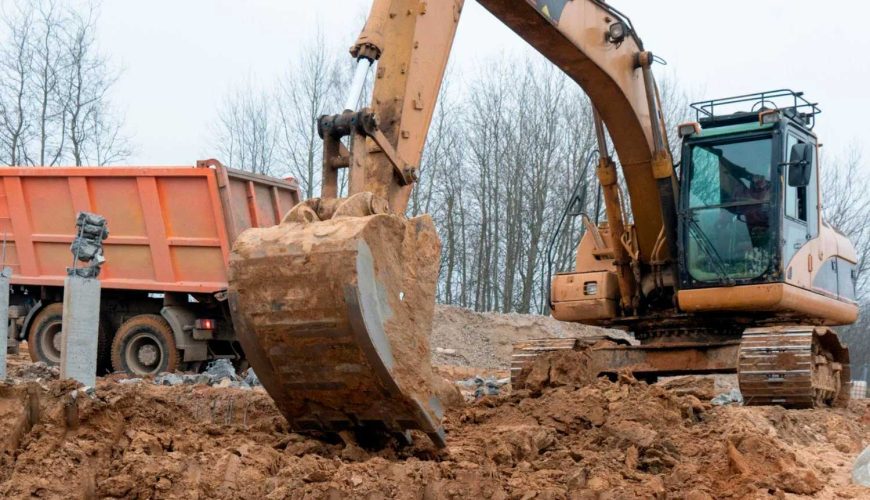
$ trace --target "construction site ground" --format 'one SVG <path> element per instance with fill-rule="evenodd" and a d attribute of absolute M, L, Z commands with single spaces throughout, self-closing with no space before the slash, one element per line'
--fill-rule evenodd
<path fill-rule="evenodd" d="M 870 490 L 851 484 L 852 463 L 870 439 L 870 405 L 859 400 L 842 409 L 788 410 L 777 407 L 712 406 L 709 401 L 723 386 L 722 380 L 680 379 L 649 386 L 624 373 L 616 383 L 583 373 L 583 353 L 573 353 L 543 361 L 530 372 L 527 386 L 449 409 L 446 420 L 448 448 L 437 451 L 422 434 L 410 446 L 391 443 L 380 449 L 292 434 L 265 391 L 195 385 L 159 386 L 147 380 L 131 383 L 116 375 L 100 379 L 92 396 L 79 391 L 75 406 L 69 402 L 74 383 L 57 379 L 52 371 L 30 363 L 23 351 L 9 362 L 13 383 L 0 384 L 0 498 L 250 498 L 265 499 L 496 498 L 519 499 L 602 498 L 868 498 Z M 433 359 L 440 373 L 455 380 L 475 375 L 507 377 L 511 342 L 527 338 L 594 334 L 584 327 L 568 327 L 546 319 L 512 315 L 478 314 L 454 308 L 439 308 L 432 339 Z"/>

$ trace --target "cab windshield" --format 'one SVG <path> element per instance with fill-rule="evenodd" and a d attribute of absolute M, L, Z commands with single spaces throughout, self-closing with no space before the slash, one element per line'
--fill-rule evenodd
<path fill-rule="evenodd" d="M 691 148 L 691 162 L 688 174 L 689 192 L 687 221 L 687 270 L 695 280 L 704 282 L 715 281 L 724 282 L 757 278 L 764 274 L 770 267 L 773 253 L 771 228 L 772 192 L 771 176 L 773 151 L 772 139 L 768 137 L 736 142 L 727 142 L 697 145 Z"/>

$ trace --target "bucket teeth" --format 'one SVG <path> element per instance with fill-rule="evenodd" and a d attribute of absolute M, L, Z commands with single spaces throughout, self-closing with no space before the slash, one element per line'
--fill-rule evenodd
<path fill-rule="evenodd" d="M 246 231 L 238 238 L 230 263 L 230 303 L 238 336 L 254 370 L 294 430 L 337 432 L 349 430 L 380 429 L 399 435 L 411 429 L 426 432 L 438 446 L 444 446 L 441 405 L 431 388 L 432 374 L 428 344 L 434 306 L 434 292 L 440 246 L 431 221 L 427 216 L 409 221 L 389 214 L 364 217 L 349 217 L 311 223 L 287 223 L 271 228 Z"/>

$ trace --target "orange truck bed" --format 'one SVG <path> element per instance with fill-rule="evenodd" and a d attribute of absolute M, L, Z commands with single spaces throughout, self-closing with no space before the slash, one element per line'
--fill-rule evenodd
<path fill-rule="evenodd" d="M 275 226 L 286 212 L 299 201 L 298 185 L 293 179 L 281 180 L 229 169 L 210 159 L 187 167 L 64 167 L 0 168 L 0 239 L 5 240 L 4 264 L 13 270 L 12 283 L 23 285 L 61 286 L 73 259 L 69 249 L 74 236 L 76 214 L 81 211 L 93 212 L 107 218 L 110 236 L 104 243 L 106 261 L 101 276 L 102 288 L 165 292 L 212 293 L 227 289 L 227 262 L 232 242 L 245 228 Z"/>

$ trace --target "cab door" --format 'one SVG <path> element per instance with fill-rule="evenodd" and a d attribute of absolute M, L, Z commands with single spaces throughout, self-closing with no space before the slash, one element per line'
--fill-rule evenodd
<path fill-rule="evenodd" d="M 787 280 L 791 278 L 790 268 L 794 255 L 810 240 L 815 238 L 818 234 L 819 215 L 817 211 L 817 186 L 818 172 L 815 155 L 813 155 L 812 172 L 809 185 L 805 187 L 791 187 L 788 181 L 789 169 L 784 165 L 782 172 L 784 198 L 783 203 L 783 265 L 786 271 Z M 793 131 L 788 131 L 783 158 L 788 161 L 792 147 L 796 144 L 805 143 L 812 143 L 808 138 Z"/>

